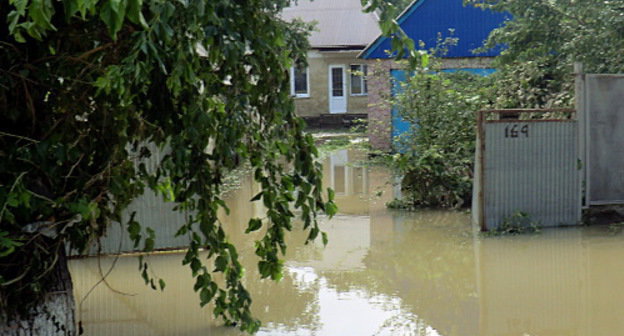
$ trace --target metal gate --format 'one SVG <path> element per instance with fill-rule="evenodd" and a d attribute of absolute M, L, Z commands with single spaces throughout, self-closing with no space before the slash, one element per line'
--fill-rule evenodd
<path fill-rule="evenodd" d="M 563 110 L 506 110 L 480 111 L 478 117 L 478 140 L 476 157 L 474 215 L 482 230 L 495 229 L 518 214 L 523 213 L 532 222 L 540 226 L 577 225 L 581 220 L 580 166 L 579 168 L 577 123 L 573 110 Z"/>
<path fill-rule="evenodd" d="M 583 78 L 581 73 L 581 85 L 577 87 L 577 95 L 584 112 L 581 119 L 583 144 L 585 148 L 585 157 L 586 167 L 585 178 L 587 187 L 585 205 L 624 204 L 624 75 L 587 74 Z"/>

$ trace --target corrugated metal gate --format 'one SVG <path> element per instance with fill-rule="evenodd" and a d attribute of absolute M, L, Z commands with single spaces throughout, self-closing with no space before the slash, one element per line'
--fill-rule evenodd
<path fill-rule="evenodd" d="M 583 92 L 577 92 L 585 101 L 584 105 L 585 117 L 581 119 L 584 134 L 583 138 L 586 151 L 585 159 L 587 163 L 586 176 L 587 186 L 586 205 L 624 204 L 624 103 L 623 99 L 624 89 L 624 75 L 587 74 L 584 79 Z"/>
<path fill-rule="evenodd" d="M 580 174 L 578 155 L 578 132 L 573 110 L 505 110 L 501 111 L 479 111 L 475 183 L 475 218 L 483 230 L 496 229 L 506 220 L 519 213 L 525 213 L 530 220 L 541 226 L 575 225 L 579 223 L 581 216 Z"/>

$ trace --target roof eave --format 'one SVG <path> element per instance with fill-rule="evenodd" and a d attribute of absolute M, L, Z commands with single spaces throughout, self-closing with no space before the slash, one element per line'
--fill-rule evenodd
<path fill-rule="evenodd" d="M 335 50 L 337 51 L 341 50 L 348 51 L 362 51 L 365 47 L 365 45 L 317 45 L 315 46 L 311 46 L 311 49 L 319 50 L 320 51 L 331 51 Z"/>
<path fill-rule="evenodd" d="M 413 0 L 411 4 L 404 9 L 395 19 L 402 33 L 403 33 L 407 36 L 400 26 L 408 16 L 420 6 L 425 0 Z M 385 36 L 381 34 L 372 42 L 359 54 L 358 54 L 357 58 L 368 59 L 373 50 L 377 48 Z"/>
<path fill-rule="evenodd" d="M 366 46 L 356 57 L 360 59 L 368 59 L 369 56 L 372 50 L 377 47 L 378 41 L 379 41 L 384 37 L 381 33 L 377 38 Z"/>

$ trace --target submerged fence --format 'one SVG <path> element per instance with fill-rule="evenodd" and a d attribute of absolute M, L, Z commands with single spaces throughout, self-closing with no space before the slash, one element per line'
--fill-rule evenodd
<path fill-rule="evenodd" d="M 577 224 L 580 219 L 582 207 L 605 205 L 624 204 L 624 104 L 621 99 L 624 94 L 624 74 L 584 74 L 582 64 L 576 63 L 575 68 L 575 110 L 518 110 L 484 111 L 479 113 L 473 210 L 473 217 L 483 230 L 496 228 L 516 212 L 523 212 L 544 226 Z"/>
<path fill-rule="evenodd" d="M 585 178 L 587 186 L 587 192 L 585 200 L 585 205 L 624 204 L 624 104 L 623 100 L 624 90 L 624 75 L 600 74 L 587 74 L 577 73 L 577 103 L 584 111 L 581 121 L 581 137 L 585 151 L 584 161 L 587 162 Z"/>
<path fill-rule="evenodd" d="M 502 110 L 480 111 L 478 115 L 478 129 L 473 208 L 473 216 L 483 231 L 498 228 L 502 225 L 526 225 L 533 224 L 541 226 L 575 225 L 579 223 L 581 218 L 581 189 L 580 178 L 581 174 L 578 157 L 578 126 L 573 109 L 553 109 L 549 110 Z"/>

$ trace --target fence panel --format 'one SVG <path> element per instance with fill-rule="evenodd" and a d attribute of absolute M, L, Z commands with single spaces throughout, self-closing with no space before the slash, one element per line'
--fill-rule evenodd
<path fill-rule="evenodd" d="M 477 211 L 477 219 L 482 229 L 488 230 L 497 228 L 506 220 L 519 213 L 526 213 L 529 219 L 540 226 L 574 225 L 579 223 L 581 214 L 580 172 L 578 162 L 577 121 L 569 119 L 533 119 L 529 120 L 517 119 L 518 115 L 511 119 L 499 118 L 488 120 L 487 113 L 500 111 L 484 111 L 479 119 L 479 146 L 477 156 L 476 188 L 480 189 L 476 194 L 476 202 L 480 205 Z"/>
<path fill-rule="evenodd" d="M 586 122 L 585 137 L 587 152 L 587 180 L 589 205 L 614 204 L 624 204 L 624 103 L 622 97 L 624 93 L 624 75 L 608 75 L 588 74 L 585 78 L 585 100 Z"/>

